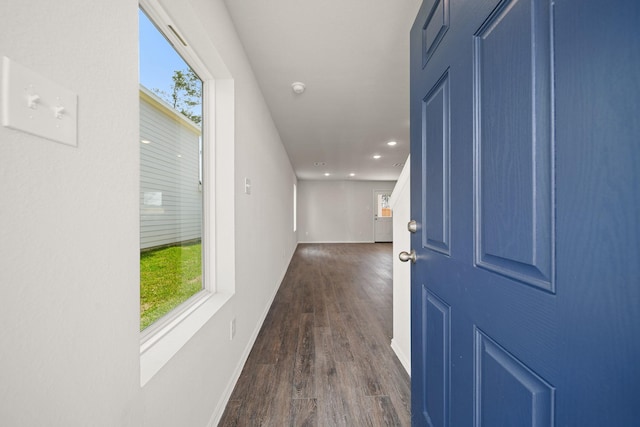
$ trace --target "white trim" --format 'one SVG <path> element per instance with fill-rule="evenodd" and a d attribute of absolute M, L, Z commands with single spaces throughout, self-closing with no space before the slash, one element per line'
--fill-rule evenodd
<path fill-rule="evenodd" d="M 202 97 L 203 101 L 202 110 L 202 163 L 201 167 L 202 175 L 202 228 L 203 232 L 202 239 L 202 251 L 204 288 L 212 294 L 218 291 L 218 282 L 212 272 L 217 270 L 215 245 L 211 243 L 216 241 L 217 234 L 215 218 L 217 214 L 216 209 L 216 194 L 215 187 L 217 172 L 217 165 L 215 165 L 213 153 L 217 144 L 216 131 L 216 123 L 217 119 L 215 106 L 216 86 L 216 80 L 202 80 Z"/>
<path fill-rule="evenodd" d="M 211 294 L 201 302 L 191 307 L 167 324 L 145 342 L 140 348 L 140 385 L 144 386 L 195 334 L 231 297 L 231 294 L 221 293 Z"/>
<path fill-rule="evenodd" d="M 217 426 L 222 416 L 244 367 L 270 309 L 284 279 L 288 268 L 296 249 L 294 247 L 294 251 L 290 254 L 289 259 L 282 272 L 277 286 L 269 299 L 268 303 L 259 320 L 237 364 L 232 376 L 216 406 L 206 427 L 213 427 Z"/>
<path fill-rule="evenodd" d="M 241 374 L 245 364 L 254 345 L 260 330 L 269 311 L 279 288 L 278 286 L 271 297 L 265 310 L 262 314 L 260 319 L 247 344 L 242 354 L 230 380 L 225 389 L 222 396 L 209 420 L 208 426 L 213 427 L 217 426 L 222 416 L 237 382 Z"/>
<path fill-rule="evenodd" d="M 204 225 L 216 233 L 210 238 L 209 258 L 214 265 L 215 280 L 216 292 L 235 293 L 236 248 L 235 243 L 235 120 L 235 83 L 233 79 L 217 79 L 209 97 L 211 109 L 210 116 L 215 118 L 209 130 L 215 143 L 210 146 L 205 158 L 210 164 L 214 164 L 213 171 L 214 175 L 209 178 L 209 188 L 213 190 L 214 197 L 205 194 L 206 200 L 209 204 L 209 213 L 206 218 L 209 222 Z"/>
<path fill-rule="evenodd" d="M 298 244 L 340 244 L 359 243 L 376 243 L 372 240 L 367 240 L 369 241 L 299 241 Z"/>
<path fill-rule="evenodd" d="M 396 344 L 396 342 L 393 338 L 391 341 L 391 347 L 401 363 L 410 377 L 411 377 L 411 365 L 410 358 L 405 355 L 402 350 L 400 346 Z"/>
<path fill-rule="evenodd" d="M 297 184 L 295 181 L 293 184 L 293 232 L 295 233 L 297 230 Z"/>
<path fill-rule="evenodd" d="M 390 198 L 390 204 L 394 211 L 402 199 L 406 204 L 411 202 L 407 201 L 401 197 L 405 190 L 410 191 L 410 154 L 407 159 Z M 411 362 L 410 355 L 405 354 L 402 347 L 394 337 L 391 342 L 391 347 L 410 377 L 411 375 Z M 394 291 L 394 304 L 398 303 L 396 299 L 400 287 L 407 286 L 405 289 L 410 289 L 410 270 L 408 273 L 408 283 L 397 283 L 402 273 L 397 269 L 399 261 L 394 257 L 393 285 Z M 398 249 L 397 244 L 405 244 L 398 241 L 405 239 L 410 242 L 410 240 L 407 235 L 401 236 L 394 235 L 394 252 Z M 397 334 L 399 326 L 397 323 L 397 307 L 394 305 L 394 334 Z M 403 221 L 394 213 L 394 231 L 396 231 L 396 225 L 395 221 Z M 409 324 L 404 325 L 410 332 L 410 321 Z M 410 309 L 410 303 L 406 308 Z"/>
<path fill-rule="evenodd" d="M 206 289 L 202 289 L 185 301 L 177 306 L 164 316 L 158 319 L 144 330 L 140 332 L 140 350 L 141 354 L 148 350 L 156 342 L 173 329 L 192 312 L 202 305 L 211 297 L 212 293 Z"/>
<path fill-rule="evenodd" d="M 404 188 L 410 181 L 410 154 L 406 160 L 403 168 L 394 188 L 390 198 L 390 205 L 393 209 L 397 203 L 398 198 L 400 194 Z"/>

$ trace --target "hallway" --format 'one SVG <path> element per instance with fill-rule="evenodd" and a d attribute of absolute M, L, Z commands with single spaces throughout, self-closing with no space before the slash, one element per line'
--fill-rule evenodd
<path fill-rule="evenodd" d="M 297 249 L 219 424 L 227 426 L 410 426 L 410 379 L 390 347 L 392 328 L 392 244 L 300 244 Z"/>

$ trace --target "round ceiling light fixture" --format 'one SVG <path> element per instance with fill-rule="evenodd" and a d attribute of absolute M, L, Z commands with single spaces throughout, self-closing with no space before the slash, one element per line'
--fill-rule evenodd
<path fill-rule="evenodd" d="M 297 94 L 302 94 L 305 90 L 306 87 L 304 83 L 300 82 L 293 82 L 291 86 L 293 91 Z"/>
<path fill-rule="evenodd" d="M 390 141 L 386 143 L 388 144 L 386 145 L 393 146 L 394 146 L 398 143 L 395 141 Z"/>

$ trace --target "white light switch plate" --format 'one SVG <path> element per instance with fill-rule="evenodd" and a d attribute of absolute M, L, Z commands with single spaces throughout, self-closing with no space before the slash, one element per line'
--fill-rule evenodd
<path fill-rule="evenodd" d="M 6 57 L 2 57 L 2 125 L 72 146 L 77 146 L 77 95 L 61 86 Z"/>

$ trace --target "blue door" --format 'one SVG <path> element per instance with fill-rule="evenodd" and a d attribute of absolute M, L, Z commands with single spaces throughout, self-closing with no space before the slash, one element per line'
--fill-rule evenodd
<path fill-rule="evenodd" d="M 640 426 L 640 3 L 636 0 L 425 0 L 411 31 L 411 168 L 412 216 L 418 225 L 411 242 L 418 256 L 412 272 L 412 417 L 414 426 Z"/>

